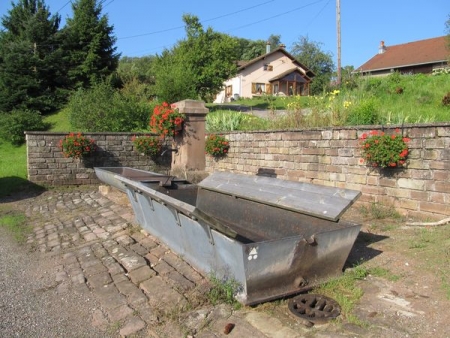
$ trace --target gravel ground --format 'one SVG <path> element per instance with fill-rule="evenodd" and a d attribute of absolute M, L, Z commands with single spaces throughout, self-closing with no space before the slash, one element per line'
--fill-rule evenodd
<path fill-rule="evenodd" d="M 54 267 L 59 265 L 58 258 L 52 257 L 42 260 L 38 260 L 38 255 L 28 254 L 23 246 L 19 246 L 16 242 L 4 228 L 0 227 L 0 338 L 13 337 L 108 337 L 91 325 L 92 313 L 98 305 L 91 296 L 88 289 L 58 291 L 54 276 L 49 273 L 43 274 L 42 271 L 54 271 Z"/>

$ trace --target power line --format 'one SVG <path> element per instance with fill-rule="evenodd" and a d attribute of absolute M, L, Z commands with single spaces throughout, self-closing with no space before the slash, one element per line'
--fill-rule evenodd
<path fill-rule="evenodd" d="M 286 15 L 305 8 L 317 4 L 326 0 L 319 0 L 314 2 L 313 2 L 293 9 L 282 13 L 271 16 L 267 18 L 263 19 L 241 26 L 228 30 L 228 32 L 236 30 L 250 26 L 276 18 L 282 16 Z M 132 36 L 123 38 L 118 38 L 117 40 L 137 37 L 154 34 L 175 30 L 177 29 L 184 28 L 184 26 L 180 26 L 159 31 L 145 34 Z M 227 14 L 211 19 L 205 20 L 201 22 L 211 21 L 225 16 L 229 16 L 249 9 L 249 8 Z M 166 48 L 169 46 L 173 46 L 174 44 L 167 45 L 144 50 L 147 51 L 158 50 L 161 48 Z M 321 13 L 331 0 L 328 0 L 327 4 L 320 10 L 319 14 Z M 266 4 L 273 1 L 268 1 L 268 2 L 255 6 L 249 7 L 252 8 Z M 144 51 L 141 52 L 144 53 Z"/>
<path fill-rule="evenodd" d="M 300 7 L 295 8 L 291 10 L 275 15 L 269 17 L 261 20 L 257 21 L 235 28 L 228 30 L 228 32 L 239 29 L 244 28 L 263 22 L 268 21 L 275 18 L 286 15 L 307 7 L 321 2 L 325 0 L 319 0 L 314 2 L 313 2 Z"/>
<path fill-rule="evenodd" d="M 213 18 L 200 21 L 202 23 L 208 22 L 220 19 L 226 17 L 230 16 L 259 7 L 275 1 L 276 0 L 271 0 L 260 4 L 249 7 L 226 14 L 218 16 Z M 122 40 L 127 39 L 139 37 L 151 35 L 168 32 L 171 31 L 180 29 L 184 29 L 185 25 L 180 26 L 157 31 L 130 36 L 118 38 L 118 40 Z"/>
<path fill-rule="evenodd" d="M 316 20 L 326 7 L 327 7 L 331 0 L 328 0 L 327 2 L 320 10 L 312 20 L 311 19 L 307 25 L 306 24 L 306 29 Z"/>
<path fill-rule="evenodd" d="M 70 3 L 71 3 L 71 0 L 70 0 L 66 2 L 60 9 L 55 12 L 58 13 L 63 9 Z"/>

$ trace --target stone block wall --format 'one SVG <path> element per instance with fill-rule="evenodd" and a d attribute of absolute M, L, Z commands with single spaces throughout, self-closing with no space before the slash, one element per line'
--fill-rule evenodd
<path fill-rule="evenodd" d="M 283 179 L 360 190 L 363 194 L 357 203 L 379 203 L 385 206 L 392 206 L 405 215 L 422 218 L 437 219 L 450 216 L 450 123 L 428 125 L 380 126 L 367 126 L 287 131 L 233 132 L 224 134 L 231 146 L 228 156 L 217 160 L 206 156 L 206 171 L 211 172 L 219 170 L 254 175 L 267 175 Z M 132 133 L 85 133 L 86 136 L 96 140 L 99 150 L 94 156 L 84 161 L 64 158 L 58 146 L 59 140 L 65 137 L 66 133 L 27 132 L 28 170 L 28 179 L 35 183 L 45 185 L 98 184 L 93 167 L 104 167 L 127 166 L 140 169 L 166 173 L 170 170 L 171 152 L 166 153 L 165 157 L 154 161 L 135 152 L 131 141 Z M 368 168 L 360 157 L 359 139 L 362 134 L 374 130 L 383 130 L 391 133 L 396 126 L 411 139 L 409 145 L 410 151 L 407 168 L 387 169 Z"/>
<path fill-rule="evenodd" d="M 434 125 L 382 126 L 362 126 L 347 128 L 318 129 L 298 131 L 244 132 L 234 132 L 223 134 L 230 142 L 230 149 L 227 157 L 216 160 L 207 155 L 206 171 L 211 172 L 219 170 L 254 175 L 266 175 L 288 180 L 299 181 L 358 190 L 363 193 L 358 203 L 381 203 L 386 206 L 392 205 L 403 214 L 413 217 L 430 218 L 434 219 L 450 216 L 450 123 L 443 123 Z M 408 143 L 410 150 L 407 168 L 383 169 L 368 167 L 360 157 L 359 140 L 362 134 L 374 130 L 382 130 L 392 133 L 394 128 L 398 128 L 412 140 Z"/>
<path fill-rule="evenodd" d="M 30 132 L 26 132 L 27 148 L 27 157 L 28 179 L 34 183 L 44 185 L 69 185 L 96 184 L 100 183 L 95 174 L 93 167 L 119 167 L 126 166 L 144 170 L 160 172 L 166 172 L 170 170 L 171 152 L 167 153 L 164 158 L 157 159 L 156 162 L 147 156 L 139 154 L 133 150 L 133 145 L 131 139 L 133 135 L 140 135 L 133 133 L 83 133 L 86 137 L 94 139 L 98 148 L 97 152 L 88 158 L 82 159 L 65 158 L 58 146 L 60 140 L 65 137 L 68 133 Z"/>

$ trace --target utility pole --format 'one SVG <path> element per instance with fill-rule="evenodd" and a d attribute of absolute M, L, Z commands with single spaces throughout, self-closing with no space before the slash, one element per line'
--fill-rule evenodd
<path fill-rule="evenodd" d="M 341 37 L 340 16 L 340 0 L 336 0 L 336 12 L 337 32 L 337 85 L 340 86 L 341 84 Z"/>

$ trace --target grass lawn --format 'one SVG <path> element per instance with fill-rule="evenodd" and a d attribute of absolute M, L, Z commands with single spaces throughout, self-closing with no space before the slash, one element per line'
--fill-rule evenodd
<path fill-rule="evenodd" d="M 27 171 L 26 146 L 25 144 L 19 147 L 13 146 L 7 143 L 0 143 L 0 198 L 9 195 L 13 192 L 15 192 L 19 189 L 24 189 L 26 184 L 28 183 L 27 178 Z"/>

